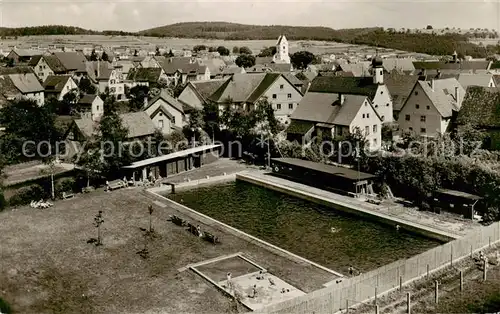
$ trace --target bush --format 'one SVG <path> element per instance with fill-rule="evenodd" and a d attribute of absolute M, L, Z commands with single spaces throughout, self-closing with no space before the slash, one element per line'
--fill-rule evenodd
<path fill-rule="evenodd" d="M 31 185 L 33 186 L 23 187 L 18 190 L 16 194 L 9 199 L 9 205 L 13 206 L 24 205 L 28 204 L 34 200 L 40 200 L 46 196 L 44 189 L 39 185 Z"/>
<path fill-rule="evenodd" d="M 56 197 L 62 197 L 62 193 L 65 192 L 76 192 L 77 184 L 76 185 L 76 180 L 72 178 L 66 178 L 56 182 L 55 187 L 55 193 Z"/>
<path fill-rule="evenodd" d="M 12 312 L 12 310 L 9 304 L 1 298 L 0 299 L 0 313 L 7 314 L 11 314 Z"/>

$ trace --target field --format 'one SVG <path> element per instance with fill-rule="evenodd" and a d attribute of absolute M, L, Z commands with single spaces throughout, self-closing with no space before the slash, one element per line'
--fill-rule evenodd
<path fill-rule="evenodd" d="M 306 293 L 321 288 L 322 284 L 334 279 L 333 275 L 307 264 L 293 260 L 229 234 L 219 226 L 209 225 L 171 206 L 162 205 L 140 190 L 130 188 L 109 193 L 98 191 L 71 199 L 55 202 L 54 207 L 42 211 L 26 207 L 0 213 L 0 242 L 2 246 L 0 253 L 0 297 L 7 301 L 17 313 L 229 313 L 236 312 L 235 302 L 188 268 L 189 264 L 240 252 L 249 259 L 256 261 L 270 273 Z M 175 214 L 221 238 L 221 244 L 214 245 L 192 235 L 183 228 L 167 221 L 169 214 Z M 94 218 L 99 210 L 103 210 L 104 222 L 102 226 L 103 246 L 96 246 L 86 241 L 97 236 L 97 229 L 93 226 Z M 147 208 L 151 203 L 154 207 L 152 222 L 156 235 L 151 238 L 143 236 L 150 220 Z M 147 247 L 150 256 L 144 259 L 137 253 Z"/>
<path fill-rule="evenodd" d="M 256 55 L 262 48 L 275 45 L 277 40 L 256 40 L 234 41 L 203 39 L 158 38 L 152 37 L 118 36 L 90 35 L 55 35 L 53 36 L 35 36 L 19 37 L 17 40 L 13 39 L 2 40 L 0 44 L 0 51 L 9 52 L 9 46 L 17 45 L 28 48 L 34 45 L 61 44 L 78 46 L 82 45 L 84 46 L 101 45 L 104 47 L 111 47 L 126 46 L 138 49 L 140 48 L 152 50 L 157 46 L 175 50 L 192 49 L 195 45 L 218 46 L 222 45 L 227 47 L 231 50 L 233 46 L 248 46 Z M 315 54 L 332 54 L 346 52 L 363 52 L 372 55 L 375 51 L 373 47 L 352 45 L 332 42 L 310 41 L 290 41 L 290 53 L 302 50 L 307 50 Z M 394 50 L 387 49 L 386 52 L 393 52 Z"/>

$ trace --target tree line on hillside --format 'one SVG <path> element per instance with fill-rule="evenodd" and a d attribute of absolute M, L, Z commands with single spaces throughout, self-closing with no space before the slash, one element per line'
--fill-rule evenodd
<path fill-rule="evenodd" d="M 13 28 L 6 28 L 4 27 L 0 28 L 0 34 L 3 38 L 8 37 L 27 36 L 50 35 L 99 35 L 118 36 L 135 35 L 137 34 L 132 32 L 116 31 L 112 30 L 98 31 L 91 30 L 78 27 L 59 25 L 46 25 L 42 26 L 25 27 Z"/>

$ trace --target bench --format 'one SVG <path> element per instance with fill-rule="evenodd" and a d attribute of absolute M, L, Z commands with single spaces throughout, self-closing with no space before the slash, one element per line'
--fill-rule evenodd
<path fill-rule="evenodd" d="M 121 180 L 114 180 L 116 181 L 108 182 L 107 181 L 107 185 L 106 189 L 107 191 L 111 191 L 117 189 L 124 188 L 125 186 L 124 182 Z"/>
<path fill-rule="evenodd" d="M 217 236 L 215 236 L 212 234 L 208 232 L 205 232 L 203 238 L 205 240 L 211 243 L 215 244 L 220 243 L 220 242 Z"/>
<path fill-rule="evenodd" d="M 87 187 L 82 188 L 82 193 L 89 193 L 95 190 L 95 188 L 91 186 Z"/>
<path fill-rule="evenodd" d="M 65 199 L 73 198 L 74 196 L 75 195 L 71 192 L 62 192 L 62 198 Z"/>

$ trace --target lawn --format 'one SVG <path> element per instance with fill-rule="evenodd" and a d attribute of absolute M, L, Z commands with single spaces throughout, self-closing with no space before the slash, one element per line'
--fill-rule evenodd
<path fill-rule="evenodd" d="M 206 313 L 230 313 L 235 311 L 235 304 L 206 281 L 189 270 L 177 271 L 189 264 L 224 255 L 241 252 L 287 282 L 306 292 L 318 289 L 324 283 L 333 279 L 331 275 L 310 265 L 294 261 L 227 233 L 218 226 L 207 226 L 180 212 L 171 206 L 164 207 L 154 203 L 152 197 L 137 189 L 127 189 L 108 193 L 100 191 L 70 199 L 56 202 L 52 209 L 38 210 L 26 207 L 0 213 L 0 244 L 0 297 L 10 304 L 15 313 Z M 168 214 L 176 214 L 218 236 L 222 243 L 215 246 L 198 238 L 167 220 Z M 142 228 L 147 228 L 149 223 L 147 206 L 151 203 L 154 207 L 152 222 L 157 236 L 148 241 L 149 259 L 143 259 L 136 253 L 144 248 L 146 242 Z M 99 210 L 103 210 L 104 223 L 102 229 L 104 246 L 98 247 L 86 241 L 97 235 L 97 229 L 93 225 L 94 217 Z"/>

